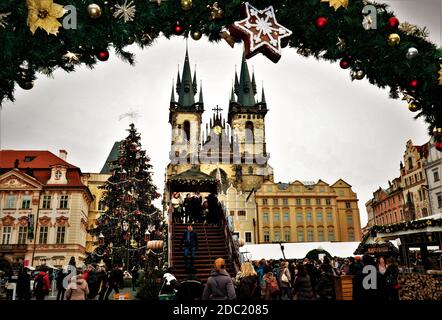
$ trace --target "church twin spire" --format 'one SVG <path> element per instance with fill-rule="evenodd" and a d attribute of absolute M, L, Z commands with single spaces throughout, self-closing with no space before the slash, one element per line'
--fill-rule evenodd
<path fill-rule="evenodd" d="M 203 99 L 202 84 L 200 81 L 199 96 L 197 103 L 195 100 L 195 96 L 198 92 L 196 69 L 192 78 L 188 50 L 186 47 L 186 52 L 182 74 L 181 76 L 178 69 L 175 91 L 173 83 L 172 87 L 171 100 L 171 105 L 178 106 L 178 108 L 193 110 L 198 109 L 195 105 L 203 105 Z M 254 109 L 260 105 L 267 105 L 263 86 L 261 100 L 259 103 L 256 98 L 257 92 L 257 86 L 254 71 L 251 77 L 245 56 L 243 54 L 239 79 L 237 71 L 235 71 L 235 76 L 234 85 L 231 91 L 230 98 L 230 105 L 235 104 L 241 107 L 249 109 Z M 176 100 L 174 90 L 178 95 L 178 101 Z M 233 106 L 230 106 L 229 113 L 231 112 Z"/>
<path fill-rule="evenodd" d="M 201 83 L 200 87 L 199 101 L 195 103 L 195 95 L 197 94 L 198 90 L 196 71 L 195 67 L 193 79 L 191 73 L 190 62 L 187 47 L 186 52 L 182 75 L 181 77 L 178 69 L 176 85 L 176 92 L 178 95 L 178 100 L 176 102 L 173 85 L 172 88 L 171 101 L 171 105 L 177 105 L 182 108 L 187 109 L 194 109 L 195 104 L 203 104 L 202 85 Z"/>

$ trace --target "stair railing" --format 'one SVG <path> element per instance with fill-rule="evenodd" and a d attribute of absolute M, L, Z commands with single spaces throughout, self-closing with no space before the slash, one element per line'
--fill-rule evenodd
<path fill-rule="evenodd" d="M 232 262 L 234 267 L 235 275 L 240 269 L 241 264 L 240 263 L 239 254 L 238 249 L 234 242 L 232 232 L 230 231 L 226 216 L 226 209 L 219 202 L 219 220 L 221 223 L 221 227 L 223 231 L 225 238 L 226 248 L 227 246 L 229 256 L 232 258 Z"/>
<path fill-rule="evenodd" d="M 205 235 L 206 245 L 208 249 L 209 258 L 212 263 L 214 261 L 211 253 L 210 246 L 208 240 L 207 234 L 206 225 L 207 224 L 203 223 L 203 228 Z"/>

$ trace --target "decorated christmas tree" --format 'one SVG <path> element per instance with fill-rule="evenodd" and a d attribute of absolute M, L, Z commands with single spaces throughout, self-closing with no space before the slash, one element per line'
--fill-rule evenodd
<path fill-rule="evenodd" d="M 145 151 L 141 150 L 140 135 L 135 128 L 134 124 L 130 124 L 128 137 L 121 142 L 118 159 L 110 163 L 112 175 L 101 188 L 105 190 L 101 205 L 105 208 L 105 212 L 97 219 L 96 227 L 89 232 L 98 239 L 99 245 L 88 258 L 88 262 L 98 262 L 102 260 L 109 268 L 115 265 L 124 265 L 127 271 L 136 266 L 146 267 L 148 256 L 155 253 L 148 246 L 148 240 L 163 240 L 163 229 L 162 214 L 151 202 L 160 197 L 156 187 L 153 183 L 150 160 Z M 156 263 L 161 269 L 162 259 L 155 259 Z M 161 258 L 161 251 L 156 253 Z"/>

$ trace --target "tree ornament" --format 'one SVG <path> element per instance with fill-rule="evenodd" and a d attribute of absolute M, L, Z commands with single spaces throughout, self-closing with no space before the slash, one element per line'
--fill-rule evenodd
<path fill-rule="evenodd" d="M 371 15 L 365 15 L 362 22 L 362 25 L 365 30 L 369 30 L 376 29 L 374 23 L 373 19 Z"/>
<path fill-rule="evenodd" d="M 317 28 L 321 30 L 325 28 L 328 24 L 328 19 L 326 17 L 320 16 L 322 17 L 318 17 L 315 21 L 315 24 Z"/>
<path fill-rule="evenodd" d="M 21 81 L 18 81 L 19 86 L 23 89 L 26 90 L 31 90 L 34 86 L 34 81 L 30 80 L 27 80 L 25 79 Z"/>
<path fill-rule="evenodd" d="M 348 69 L 350 66 L 350 62 L 348 60 L 344 59 L 340 61 L 340 67 L 343 69 Z"/>
<path fill-rule="evenodd" d="M 93 19 L 97 19 L 101 17 L 102 13 L 102 11 L 101 7 L 97 4 L 93 3 L 94 4 L 90 4 L 87 9 L 89 17 Z"/>
<path fill-rule="evenodd" d="M 399 27 L 400 23 L 398 18 L 394 17 L 390 17 L 388 21 L 389 27 L 392 29 L 397 29 Z"/>
<path fill-rule="evenodd" d="M 432 132 L 433 137 L 438 138 L 442 137 L 442 127 L 435 127 Z"/>
<path fill-rule="evenodd" d="M 134 142 L 130 145 L 130 151 L 133 152 L 137 151 L 138 149 L 138 144 Z"/>
<path fill-rule="evenodd" d="M 132 45 L 135 41 L 135 37 L 130 36 L 129 38 L 128 36 L 127 43 L 128 45 Z"/>
<path fill-rule="evenodd" d="M 321 0 L 321 2 L 328 2 L 330 3 L 330 7 L 334 7 L 335 11 L 336 11 L 341 7 L 347 8 L 349 4 L 349 0 Z"/>
<path fill-rule="evenodd" d="M 69 52 L 71 51 L 67 51 L 67 53 L 62 56 L 63 60 L 64 60 L 68 63 L 73 65 L 81 63 L 80 62 L 80 54 Z"/>
<path fill-rule="evenodd" d="M 399 35 L 395 33 L 388 35 L 388 44 L 391 46 L 395 46 L 399 45 L 401 39 Z"/>
<path fill-rule="evenodd" d="M 218 2 L 215 2 L 211 5 L 207 5 L 207 9 L 208 8 L 210 12 L 209 15 L 209 19 L 210 21 L 215 20 L 219 20 L 224 18 L 224 12 L 222 8 L 220 6 Z"/>
<path fill-rule="evenodd" d="M 438 151 L 442 152 L 442 141 L 439 141 L 435 143 L 435 147 Z"/>
<path fill-rule="evenodd" d="M 11 12 L 7 12 L 5 13 L 0 13 L 0 27 L 3 28 L 7 28 L 5 27 L 9 24 L 6 22 L 6 18 L 11 14 Z"/>
<path fill-rule="evenodd" d="M 195 31 L 192 31 L 191 36 L 192 39 L 196 41 L 200 40 L 202 36 L 202 35 L 201 31 L 197 30 L 193 30 Z"/>
<path fill-rule="evenodd" d="M 412 112 L 416 112 L 420 110 L 421 109 L 419 105 L 415 102 L 411 102 L 408 106 L 408 109 Z"/>
<path fill-rule="evenodd" d="M 243 14 L 247 17 L 240 21 L 234 22 L 229 28 L 231 35 L 243 39 L 245 44 L 245 57 L 248 59 L 260 52 L 264 54 L 268 58 L 275 63 L 279 61 L 281 57 L 281 40 L 290 36 L 292 32 L 277 22 L 273 6 L 270 6 L 262 10 L 258 10 L 246 2 L 242 7 Z"/>
<path fill-rule="evenodd" d="M 409 82 L 409 86 L 414 89 L 416 89 L 419 85 L 419 81 L 416 79 L 414 79 Z"/>
<path fill-rule="evenodd" d="M 399 30 L 400 30 L 405 34 L 410 36 L 414 36 L 418 37 L 422 39 L 425 39 L 429 37 L 429 32 L 426 27 L 422 28 L 422 29 L 414 25 L 407 22 L 406 22 L 399 24 Z"/>
<path fill-rule="evenodd" d="M 173 31 L 175 35 L 181 35 L 184 31 L 184 27 L 180 25 L 178 21 L 177 21 L 173 28 Z"/>
<path fill-rule="evenodd" d="M 359 69 L 356 69 L 351 71 L 351 76 L 352 80 L 362 80 L 365 76 L 365 72 L 363 70 Z"/>
<path fill-rule="evenodd" d="M 419 55 L 419 53 L 418 49 L 417 49 L 413 47 L 412 47 L 408 49 L 406 54 L 406 58 L 409 60 L 413 59 Z"/>
<path fill-rule="evenodd" d="M 181 6 L 182 10 L 187 11 L 191 10 L 193 5 L 193 1 L 191 0 L 181 0 Z"/>
<path fill-rule="evenodd" d="M 119 4 L 115 5 L 115 11 L 113 14 L 114 18 L 118 18 L 123 20 L 126 23 L 134 20 L 136 12 L 136 7 L 132 0 L 128 3 L 127 4 L 127 0 L 121 5 Z"/>
<path fill-rule="evenodd" d="M 103 51 L 99 51 L 96 55 L 98 60 L 103 62 L 108 60 L 109 58 L 109 51 L 107 50 L 101 50 Z"/>
<path fill-rule="evenodd" d="M 63 6 L 52 2 L 54 0 L 27 0 L 28 14 L 27 21 L 27 25 L 29 26 L 32 33 L 34 35 L 37 29 L 40 28 L 44 29 L 48 35 L 51 34 L 57 36 L 59 29 L 62 25 L 57 19 L 61 18 L 65 14 L 65 10 Z"/>
<path fill-rule="evenodd" d="M 338 42 L 336 44 L 337 48 L 342 51 L 343 50 L 345 49 L 346 45 L 346 44 L 345 40 L 339 37 L 337 38 Z"/>

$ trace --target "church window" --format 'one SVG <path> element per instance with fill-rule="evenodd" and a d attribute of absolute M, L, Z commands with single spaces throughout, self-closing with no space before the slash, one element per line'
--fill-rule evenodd
<path fill-rule="evenodd" d="M 184 130 L 185 137 L 184 137 L 186 141 L 190 141 L 190 123 L 189 121 L 185 121 L 183 125 L 183 132 Z"/>
<path fill-rule="evenodd" d="M 251 176 L 253 173 L 253 168 L 251 165 L 248 169 L 248 172 Z"/>
<path fill-rule="evenodd" d="M 247 121 L 245 125 L 245 131 L 246 143 L 254 143 L 254 127 L 253 122 L 249 121 Z"/>

